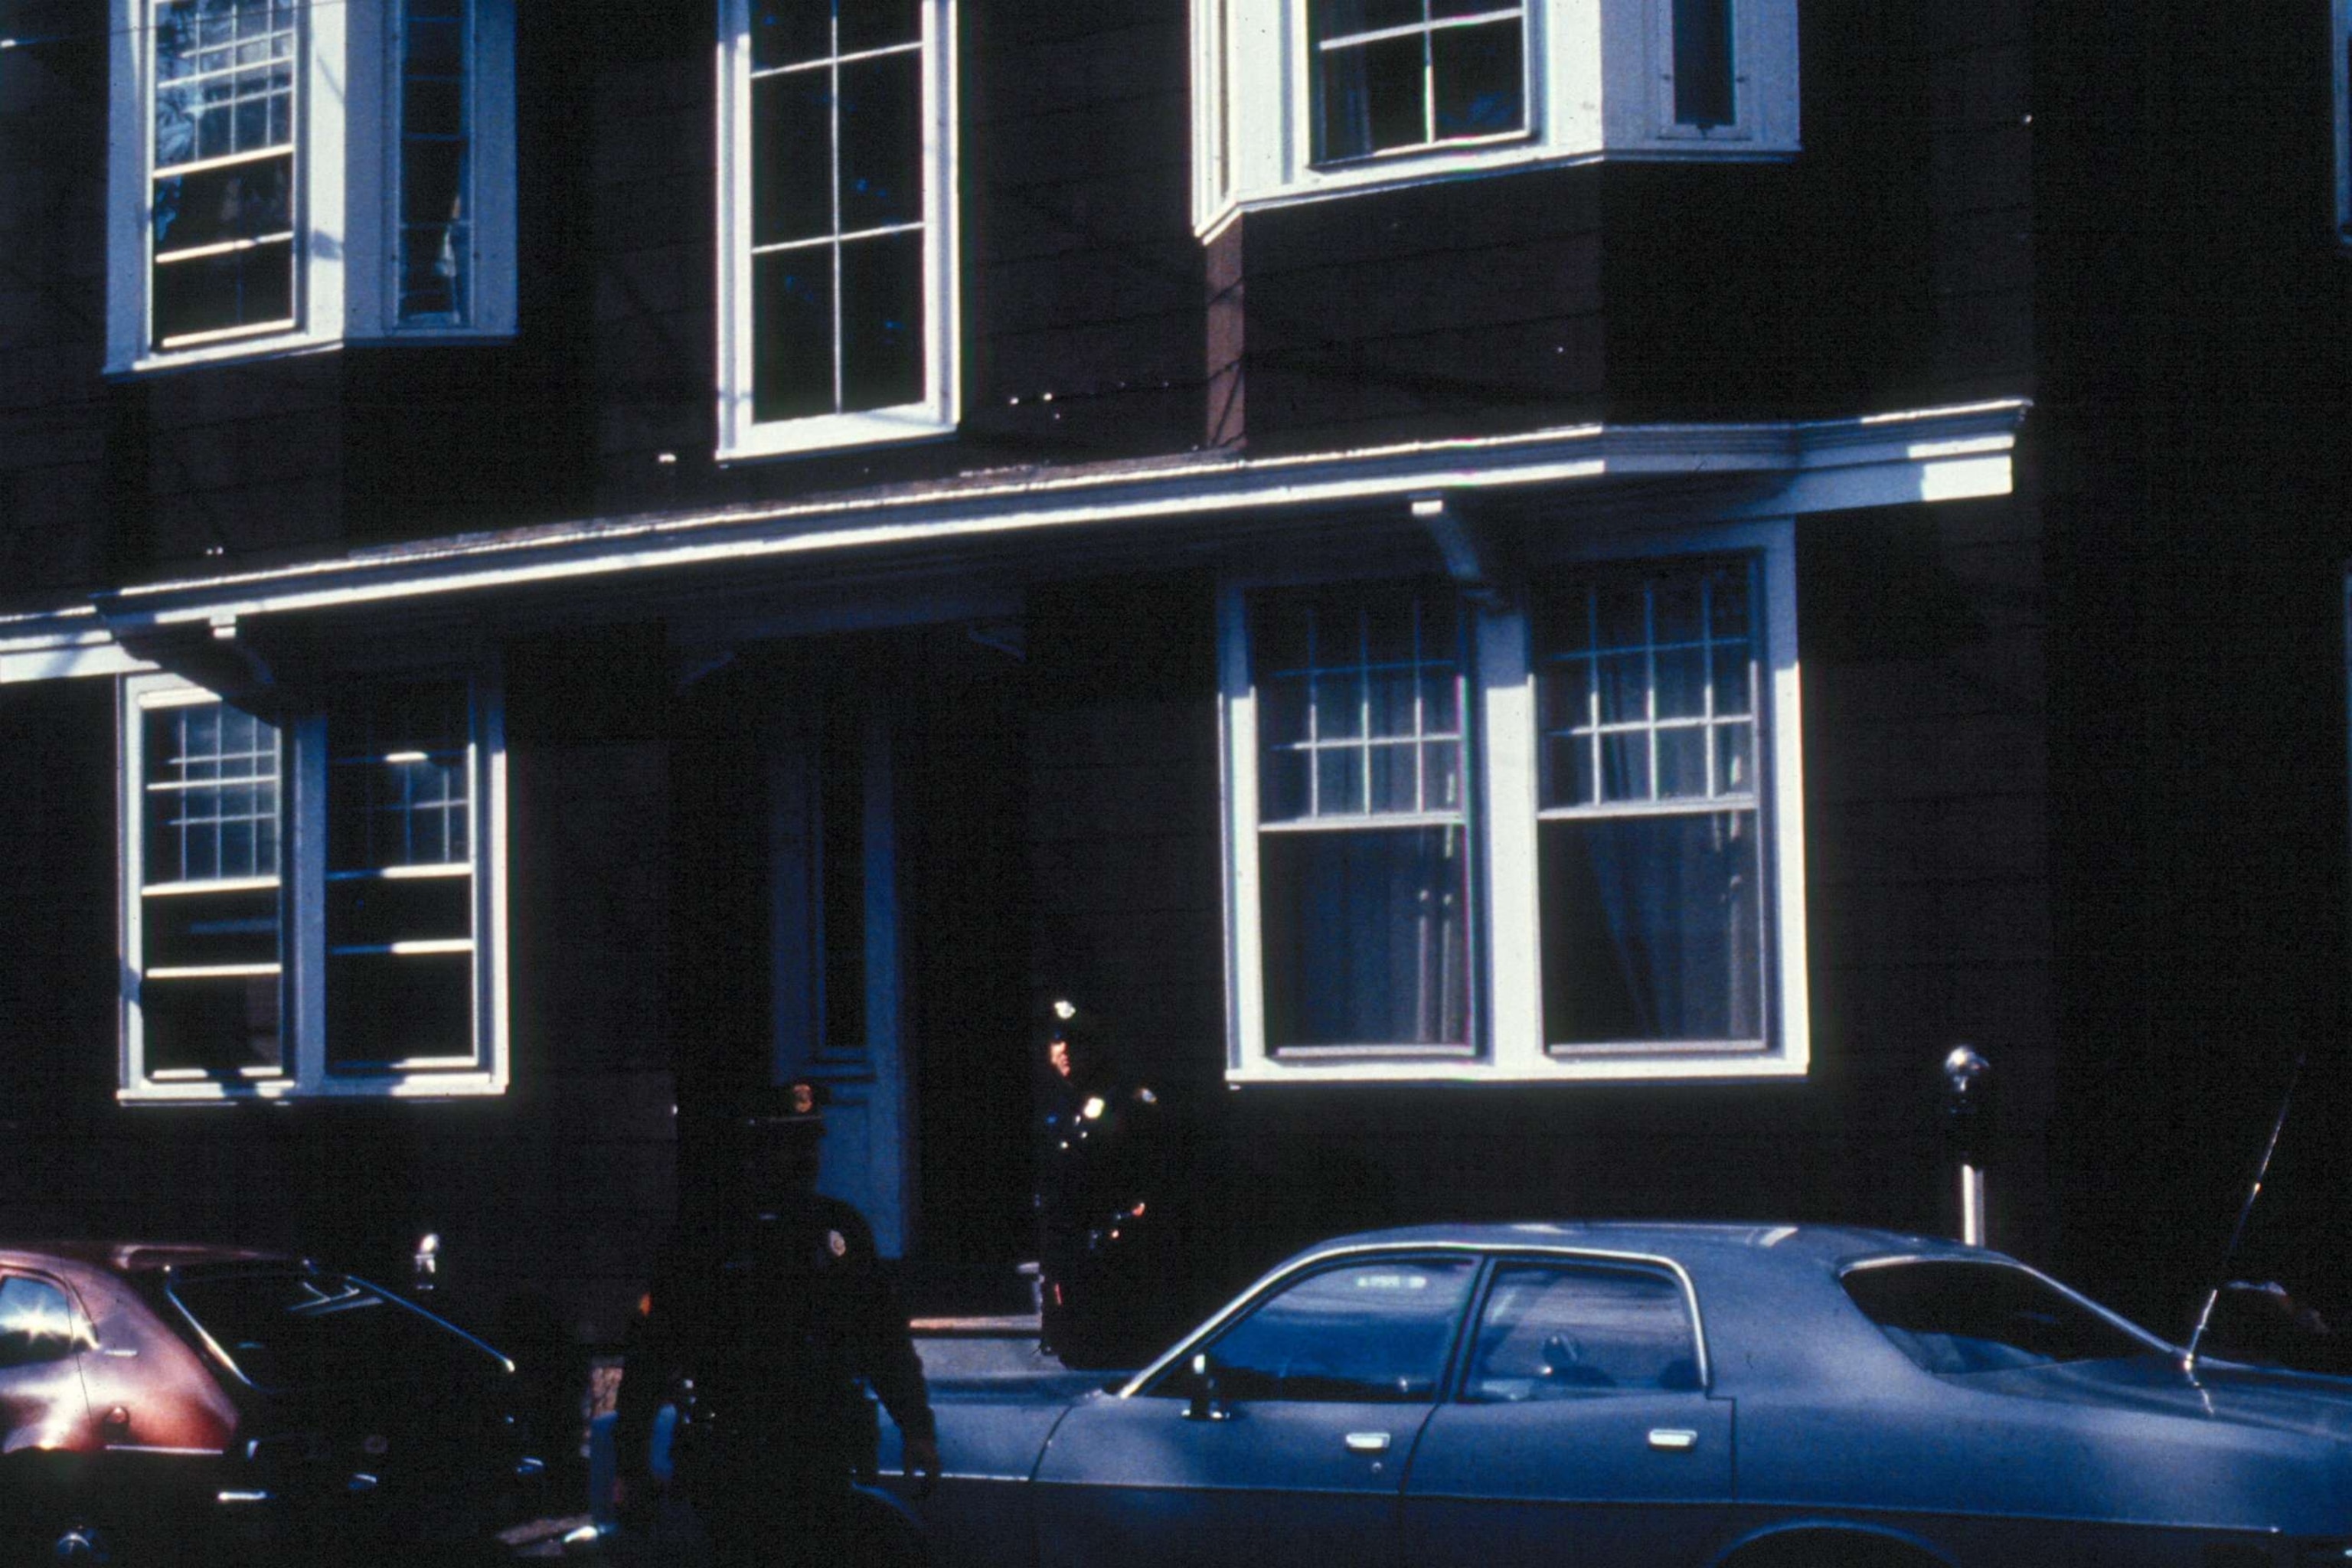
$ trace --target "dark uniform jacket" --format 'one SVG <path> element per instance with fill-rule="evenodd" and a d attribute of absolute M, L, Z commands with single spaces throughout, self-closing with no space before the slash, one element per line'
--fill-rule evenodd
<path fill-rule="evenodd" d="M 712 1237 L 682 1236 L 667 1247 L 651 1288 L 649 1309 L 627 1353 L 619 1395 L 616 1437 L 625 1474 L 642 1472 L 656 1409 L 691 1379 L 691 1398 L 674 1455 L 684 1479 L 756 1460 L 769 1474 L 820 1484 L 842 1483 L 872 1462 L 873 1426 L 860 1383 L 869 1384 L 908 1439 L 931 1439 L 935 1426 L 905 1312 L 877 1259 L 870 1229 L 853 1206 L 813 1194 Z"/>

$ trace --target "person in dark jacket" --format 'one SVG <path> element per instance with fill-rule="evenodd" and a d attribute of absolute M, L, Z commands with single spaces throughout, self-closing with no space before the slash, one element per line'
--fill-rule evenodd
<path fill-rule="evenodd" d="M 705 1528 L 716 1563 L 885 1563 L 916 1560 L 920 1543 L 910 1517 L 856 1482 L 874 1473 L 876 1430 L 868 1384 L 903 1433 L 906 1468 L 919 1497 L 936 1481 L 940 1465 L 932 1412 L 905 1312 L 877 1255 L 870 1228 L 853 1206 L 815 1193 L 824 1086 L 801 1082 L 743 1096 L 728 1122 L 741 1180 L 714 1221 L 684 1229 L 665 1251 L 624 1364 L 615 1436 L 621 1461 L 620 1504 L 624 1521 L 642 1516 L 654 1497 L 647 1453 L 656 1412 L 665 1401 L 678 1405 L 686 1416 L 672 1447 L 673 1481 Z"/>

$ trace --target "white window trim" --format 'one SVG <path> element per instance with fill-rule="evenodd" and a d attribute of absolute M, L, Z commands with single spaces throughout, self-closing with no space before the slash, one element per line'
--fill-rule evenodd
<path fill-rule="evenodd" d="M 1766 1049 L 1710 1052 L 1679 1048 L 1647 1054 L 1558 1057 L 1545 1049 L 1537 852 L 1537 710 L 1524 605 L 1471 606 L 1473 675 L 1466 696 L 1476 716 L 1466 754 L 1473 854 L 1471 954 L 1475 975 L 1472 1058 L 1384 1061 L 1361 1058 L 1276 1058 L 1265 1048 L 1258 849 L 1257 725 L 1246 631 L 1247 595 L 1286 580 L 1270 576 L 1231 577 L 1220 585 L 1218 602 L 1227 989 L 1228 1084 L 1371 1081 L 1476 1082 L 1751 1079 L 1803 1076 L 1810 1065 L 1801 748 L 1793 521 L 1693 528 L 1664 538 L 1636 533 L 1580 542 L 1542 565 L 1740 553 L 1760 561 L 1764 687 L 1759 740 L 1769 766 L 1770 788 L 1759 802 L 1770 918 L 1764 964 L 1769 991 Z"/>
<path fill-rule="evenodd" d="M 1524 134 L 1449 143 L 1327 166 L 1315 164 L 1312 147 L 1312 82 L 1306 68 L 1310 0 L 1192 0 L 1193 200 L 1196 232 L 1210 237 L 1239 213 L 1290 203 L 1538 166 L 1602 160 L 1780 161 L 1800 152 L 1796 0 L 1734 0 L 1736 122 L 1712 131 L 1675 124 L 1672 114 L 1672 0 L 1528 0 L 1528 127 Z"/>
<path fill-rule="evenodd" d="M 367 1074 L 333 1074 L 327 1061 L 325 904 L 327 835 L 326 721 L 308 715 L 280 726 L 280 1046 L 293 1070 L 254 1074 L 242 1083 L 152 1079 L 146 1074 L 140 995 L 142 953 L 141 881 L 144 861 L 143 704 L 213 700 L 210 693 L 173 675 L 129 676 L 119 683 L 118 875 L 122 908 L 118 1100 L 124 1103 L 178 1104 L 289 1099 L 457 1098 L 502 1094 L 509 1085 L 506 764 L 501 690 L 494 670 L 470 675 L 473 877 L 475 1055 L 455 1068 L 415 1063 L 409 1069 Z"/>
<path fill-rule="evenodd" d="M 149 330 L 153 57 L 151 18 L 157 0 L 111 0 L 110 123 L 108 187 L 108 373 L 122 374 L 313 352 L 356 341 L 504 338 L 516 330 L 513 0 L 477 0 L 471 90 L 476 115 L 470 192 L 474 198 L 474 321 L 463 327 L 404 328 L 398 323 L 386 236 L 396 233 L 399 153 L 391 84 L 399 66 L 381 6 L 362 0 L 300 5 L 294 153 L 297 213 L 293 329 L 172 350 L 155 350 Z M 346 258 L 374 258 L 376 265 L 347 265 Z"/>
<path fill-rule="evenodd" d="M 752 317 L 750 0 L 722 0 L 718 50 L 718 458 L 730 461 L 936 438 L 952 435 L 960 417 L 960 342 L 956 10 L 954 0 L 922 0 L 924 216 L 925 395 L 916 402 L 879 409 L 761 422 L 752 416 L 754 343 Z"/>

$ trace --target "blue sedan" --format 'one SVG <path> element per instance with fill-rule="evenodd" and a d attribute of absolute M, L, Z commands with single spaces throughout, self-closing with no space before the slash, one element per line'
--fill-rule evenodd
<path fill-rule="evenodd" d="M 1286 1262 L 1143 1370 L 1106 1389 L 1055 1379 L 941 1381 L 934 1384 L 947 1478 L 924 1505 L 935 1564 L 1034 1563 L 1048 1568 L 1156 1568 L 1164 1564 L 1495 1568 L 1521 1563 L 1767 1568 L 2052 1563 L 2297 1568 L 2352 1561 L 2352 1383 L 2208 1362 L 2184 1370 L 2179 1351 L 2011 1258 L 1943 1241 L 1838 1226 L 1531 1223 L 1395 1230 L 1338 1239 Z"/>

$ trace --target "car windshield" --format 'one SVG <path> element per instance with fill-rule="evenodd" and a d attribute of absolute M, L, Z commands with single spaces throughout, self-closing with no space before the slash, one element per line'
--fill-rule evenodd
<path fill-rule="evenodd" d="M 247 1382 L 266 1393 L 395 1379 L 426 1381 L 480 1374 L 502 1364 L 494 1352 L 428 1314 L 397 1300 L 356 1279 L 329 1274 L 287 1271 L 174 1279 L 171 1295 Z"/>
<path fill-rule="evenodd" d="M 2151 1345 L 2028 1270 L 2011 1266 L 1954 1260 L 1920 1260 L 1857 1268 L 1843 1276 L 1843 1286 L 1861 1310 L 1923 1370 L 1940 1374 L 1963 1374 L 2066 1363 L 2152 1354 Z"/>

